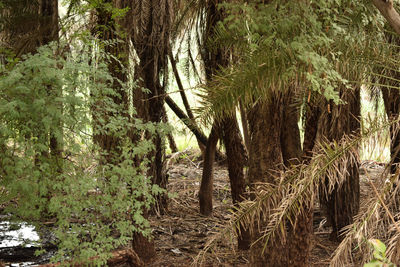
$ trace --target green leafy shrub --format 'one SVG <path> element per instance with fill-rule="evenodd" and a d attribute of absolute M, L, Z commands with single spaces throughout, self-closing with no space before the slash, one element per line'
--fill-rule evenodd
<path fill-rule="evenodd" d="M 162 127 L 141 121 L 131 116 L 133 107 L 128 111 L 114 100 L 121 97 L 115 86 L 116 82 L 110 74 L 107 67 L 106 54 L 81 43 L 69 44 L 71 52 L 60 54 L 60 44 L 41 47 L 36 54 L 23 57 L 21 61 L 15 61 L 1 66 L 0 89 L 0 203 L 6 205 L 5 212 L 12 214 L 15 218 L 33 223 L 39 227 L 42 220 L 55 220 L 55 232 L 58 250 L 52 261 L 74 260 L 84 262 L 95 256 L 95 264 L 104 264 L 113 249 L 129 244 L 134 234 L 139 233 L 149 238 L 150 232 L 149 224 L 144 214 L 154 201 L 154 196 L 162 190 L 151 184 L 150 178 L 146 176 L 149 160 L 144 156 L 155 148 L 149 138 L 157 131 L 163 131 Z M 103 162 L 105 155 L 109 153 L 93 142 L 93 132 L 109 136 L 118 141 L 117 148 L 118 153 L 112 155 L 113 161 Z M 127 84 L 121 84 L 122 90 L 131 90 Z M 94 117 L 100 120 L 94 128 Z M 58 150 L 51 149 L 56 142 Z M 151 134 L 143 135 L 144 130 Z M 131 136 L 140 136 L 136 139 Z"/>
<path fill-rule="evenodd" d="M 368 241 L 374 249 L 373 254 L 373 260 L 372 260 L 368 263 L 364 264 L 364 267 L 395 267 L 396 265 L 390 262 L 390 260 L 386 258 L 386 247 L 384 243 L 377 239 L 371 239 Z"/>

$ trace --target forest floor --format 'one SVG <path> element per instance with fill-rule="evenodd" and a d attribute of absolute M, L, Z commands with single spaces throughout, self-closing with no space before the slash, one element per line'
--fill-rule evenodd
<path fill-rule="evenodd" d="M 214 170 L 213 217 L 206 217 L 199 214 L 198 193 L 202 173 L 201 162 L 198 155 L 192 151 L 184 151 L 174 155 L 169 160 L 168 168 L 169 178 L 168 192 L 172 193 L 174 196 L 170 201 L 167 214 L 161 215 L 154 215 L 150 218 L 153 229 L 153 233 L 157 255 L 156 259 L 149 266 L 155 267 L 160 266 L 190 266 L 204 247 L 207 241 L 214 236 L 216 232 L 224 228 L 230 217 L 230 210 L 232 205 L 227 167 L 216 164 Z M 329 266 L 330 257 L 339 243 L 329 240 L 331 229 L 323 224 L 324 218 L 316 204 L 314 212 L 314 232 L 312 240 L 312 249 L 310 261 L 310 266 L 318 267 Z M 200 266 L 249 266 L 248 251 L 239 251 L 235 249 L 235 243 L 222 239 L 214 249 L 213 253 L 206 256 L 201 262 Z M 364 161 L 361 168 L 367 170 L 372 180 L 376 180 L 384 170 L 384 164 L 371 161 Z M 372 190 L 365 176 L 365 171 L 361 170 L 361 201 L 367 197 Z"/>
<path fill-rule="evenodd" d="M 164 214 L 155 214 L 150 216 L 150 220 L 157 254 L 153 261 L 147 266 L 154 267 L 191 266 L 208 241 L 219 231 L 225 228 L 230 218 L 232 205 L 228 173 L 226 166 L 215 164 L 214 168 L 213 217 L 206 217 L 199 214 L 198 194 L 202 173 L 202 163 L 199 151 L 185 150 L 186 151 L 171 154 L 167 160 L 167 167 L 169 178 L 168 191 L 172 196 L 169 202 L 168 211 Z M 314 232 L 312 240 L 312 251 L 310 261 L 310 267 L 329 266 L 330 257 L 339 243 L 329 240 L 331 229 L 323 224 L 324 218 L 317 205 L 315 205 L 314 216 Z M 235 238 L 220 240 L 214 248 L 213 253 L 208 253 L 195 265 L 204 267 L 213 266 L 249 266 L 249 252 L 236 250 Z M 371 161 L 362 162 L 360 179 L 361 189 L 361 201 L 369 197 L 372 191 L 364 172 L 369 172 L 369 177 L 378 183 L 380 174 L 384 171 L 384 164 Z M 27 264 L 45 264 L 54 251 L 54 247 L 47 255 L 39 260 L 33 260 Z M 15 249 L 11 251 L 0 249 L 0 267 L 2 259 L 9 263 L 17 261 L 8 261 L 1 256 L 10 253 L 16 253 Z M 26 266 L 27 259 L 23 265 L 15 264 L 11 266 Z M 28 250 L 24 250 L 22 254 L 26 254 Z M 2 233 L 0 226 L 0 238 Z"/>

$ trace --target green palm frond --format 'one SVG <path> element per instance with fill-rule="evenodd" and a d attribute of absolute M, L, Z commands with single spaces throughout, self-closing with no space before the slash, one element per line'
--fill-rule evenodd
<path fill-rule="evenodd" d="M 288 90 L 295 85 L 306 90 L 310 89 L 319 93 L 329 100 L 333 99 L 337 104 L 341 101 L 335 88 L 343 85 L 348 86 L 352 81 L 359 82 L 371 66 L 371 60 L 387 55 L 382 42 L 383 34 L 378 34 L 376 25 L 382 21 L 365 20 L 372 11 L 367 8 L 360 2 L 357 8 L 350 1 L 341 1 L 340 9 L 330 1 L 321 2 L 316 1 L 315 5 L 309 5 L 302 2 L 290 3 L 274 1 L 264 5 L 257 3 L 243 4 L 240 0 L 237 4 L 229 3 L 221 4 L 228 14 L 227 19 L 217 28 L 214 39 L 209 41 L 215 47 L 222 46 L 226 49 L 233 49 L 238 59 L 234 66 L 221 70 L 212 83 L 207 84 L 200 93 L 203 100 L 202 107 L 199 112 L 204 120 L 208 121 L 212 118 L 222 116 L 228 111 L 234 112 L 240 100 L 245 105 L 250 107 L 260 99 L 267 100 L 276 92 Z"/>

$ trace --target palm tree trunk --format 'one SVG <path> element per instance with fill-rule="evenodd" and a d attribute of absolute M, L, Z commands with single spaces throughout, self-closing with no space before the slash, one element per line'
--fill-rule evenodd
<path fill-rule="evenodd" d="M 347 173 L 338 174 L 343 176 L 344 181 L 340 187 L 337 183 L 332 193 L 328 194 L 327 183 L 321 184 L 320 195 L 320 202 L 321 206 L 325 211 L 328 221 L 332 227 L 331 240 L 339 240 L 342 229 L 353 222 L 353 217 L 358 211 L 360 198 L 359 175 L 359 164 L 358 160 L 354 161 L 350 160 L 346 164 Z M 327 102 L 326 109 L 322 111 L 318 127 L 318 141 L 323 142 L 329 141 L 330 142 L 336 141 L 337 142 L 347 135 L 356 134 L 360 131 L 360 89 L 356 88 L 355 89 L 341 88 L 340 93 L 341 98 L 347 104 L 337 105 Z"/>
<path fill-rule="evenodd" d="M 172 153 L 176 153 L 178 150 L 176 143 L 173 136 L 172 132 L 169 132 L 167 135 L 168 142 Z M 163 117 L 163 123 L 167 124 L 169 123 L 168 118 L 168 116 L 164 105 L 163 112 L 164 116 Z"/>
<path fill-rule="evenodd" d="M 134 70 L 135 80 L 139 82 L 139 87 L 135 88 L 133 92 L 133 101 L 137 112 L 137 116 L 141 118 L 146 122 L 161 123 L 163 115 L 163 107 L 165 100 L 165 84 L 161 84 L 161 77 L 168 74 L 168 53 L 170 41 L 170 35 L 174 1 L 168 0 L 134 0 L 128 2 L 131 19 L 126 21 L 124 24 L 131 38 L 132 44 L 139 60 L 135 66 Z M 147 156 L 154 159 L 151 163 L 149 174 L 152 178 L 152 182 L 162 188 L 166 188 L 167 181 L 167 177 L 164 165 L 165 151 L 165 145 L 162 137 L 158 132 L 153 137 L 153 141 L 155 145 L 155 150 Z M 158 196 L 158 205 L 161 211 L 167 208 L 166 196 Z M 143 88 L 147 89 L 148 93 L 143 93 Z"/>
<path fill-rule="evenodd" d="M 246 190 L 246 186 L 244 174 L 244 167 L 247 160 L 247 155 L 240 132 L 239 126 L 236 119 L 231 117 L 226 117 L 221 124 L 222 139 L 225 145 L 226 149 L 229 177 L 231 188 L 231 192 L 233 204 L 237 206 L 242 200 L 247 199 Z M 250 234 L 249 230 L 242 226 L 238 238 L 238 248 L 244 250 L 249 249 L 251 244 Z"/>
<path fill-rule="evenodd" d="M 207 216 L 211 216 L 213 207 L 213 196 L 212 198 L 213 190 L 213 167 L 215 159 L 216 148 L 219 138 L 218 133 L 219 129 L 217 128 L 219 127 L 215 122 L 212 127 L 211 132 L 209 136 L 205 152 L 204 158 L 202 178 L 200 187 L 199 194 L 200 214 Z"/>
<path fill-rule="evenodd" d="M 113 88 L 119 96 L 113 95 L 109 96 L 114 104 L 118 106 L 122 109 L 122 114 L 117 114 L 102 110 L 96 110 L 97 107 L 103 105 L 96 105 L 96 99 L 94 99 L 95 106 L 92 107 L 94 127 L 94 142 L 98 144 L 105 153 L 105 157 L 101 160 L 103 164 L 119 164 L 119 157 L 121 153 L 120 147 L 121 143 L 121 138 L 109 133 L 105 132 L 106 124 L 112 116 L 126 116 L 130 120 L 129 109 L 130 103 L 127 91 L 121 85 L 118 81 L 114 81 Z M 113 77 L 125 83 L 128 79 L 127 73 L 121 69 L 120 64 L 129 69 L 129 61 L 128 57 L 130 49 L 129 42 L 129 38 L 123 42 L 119 42 L 112 46 L 106 46 L 106 52 L 113 55 L 117 60 L 112 58 L 108 65 L 108 68 Z M 97 33 L 102 40 L 107 41 L 115 40 L 119 37 L 115 27 L 115 22 L 109 9 L 105 8 L 100 4 L 97 13 L 98 23 L 100 27 Z M 140 259 L 146 262 L 150 260 L 155 254 L 154 242 L 145 237 L 139 233 L 135 233 L 132 240 L 132 246 Z M 126 6 L 119 6 L 111 0 L 106 0 L 105 3 L 113 3 L 114 7 L 119 8 L 126 8 Z M 127 12 L 125 20 L 133 20 L 132 13 Z M 137 140 L 137 136 L 130 136 L 134 144 Z M 144 216 L 147 217 L 147 210 L 143 210 Z M 100 95 L 104 92 L 95 92 Z"/>
<path fill-rule="evenodd" d="M 383 87 L 382 90 L 385 109 L 387 116 L 389 120 L 394 120 L 398 119 L 400 112 L 400 94 L 398 89 L 394 89 Z M 390 147 L 390 151 L 391 159 L 390 163 L 391 174 L 395 174 L 396 170 L 399 166 L 400 162 L 400 139 L 399 124 L 395 123 L 390 125 L 390 141 L 391 139 Z"/>
<path fill-rule="evenodd" d="M 302 153 L 301 148 L 298 124 L 299 113 L 297 108 L 293 106 L 292 93 L 282 93 L 282 95 L 274 96 L 267 102 L 258 102 L 249 112 L 249 123 L 251 136 L 249 156 L 249 178 L 254 190 L 258 190 L 257 182 L 266 182 L 271 186 L 270 191 L 276 186 L 279 180 L 279 172 L 284 168 L 300 162 Z M 264 250 L 264 243 L 261 241 L 252 246 L 251 251 L 251 266 L 308 266 L 308 261 L 310 249 L 312 229 L 312 204 L 310 198 L 302 208 L 300 215 L 296 218 L 294 225 L 287 221 L 286 239 L 281 238 L 279 232 L 275 235 Z M 253 225 L 253 231 L 252 240 L 253 242 L 259 238 L 261 234 L 258 227 L 260 222 L 264 227 L 269 222 L 261 220 Z M 268 205 L 272 208 L 274 201 L 280 201 L 275 199 Z M 265 213 L 268 214 L 274 210 L 266 210 Z"/>
<path fill-rule="evenodd" d="M 304 136 L 303 149 L 303 156 L 302 154 L 303 161 L 307 163 L 311 159 L 316 140 L 317 135 L 318 123 L 321 111 L 316 101 L 322 100 L 320 95 L 315 97 L 319 100 L 312 99 L 306 103 L 306 109 L 304 118 L 305 122 Z"/>

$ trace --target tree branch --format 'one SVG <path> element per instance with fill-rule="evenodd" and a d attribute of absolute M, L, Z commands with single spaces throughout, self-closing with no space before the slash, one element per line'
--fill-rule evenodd
<path fill-rule="evenodd" d="M 372 0 L 372 1 L 375 6 L 380 12 L 382 15 L 388 22 L 397 34 L 400 34 L 400 16 L 398 12 L 394 9 L 393 4 L 393 0 Z"/>
<path fill-rule="evenodd" d="M 169 96 L 166 96 L 165 101 L 167 104 L 171 109 L 178 117 L 192 132 L 200 142 L 202 145 L 206 146 L 208 139 L 201 131 L 186 115 L 178 106 Z"/>
<path fill-rule="evenodd" d="M 194 116 L 191 109 L 181 81 L 178 70 L 177 69 L 176 62 L 172 53 L 172 49 L 168 49 L 168 54 L 173 71 L 179 90 L 180 96 L 181 94 L 182 101 L 184 105 L 189 118 L 191 119 L 193 124 L 196 124 L 194 118 Z"/>

